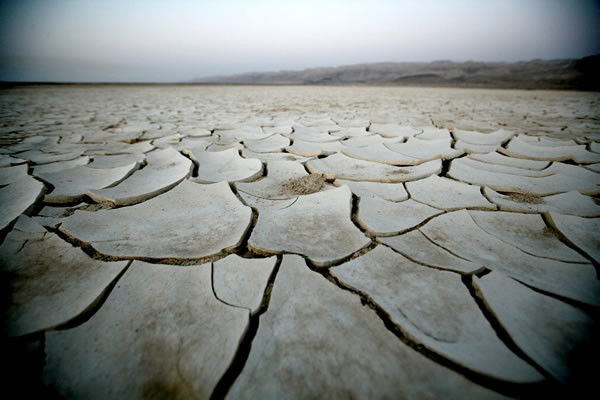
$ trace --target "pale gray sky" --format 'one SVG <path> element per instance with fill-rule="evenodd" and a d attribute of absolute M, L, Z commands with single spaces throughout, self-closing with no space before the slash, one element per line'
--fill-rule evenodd
<path fill-rule="evenodd" d="M 145 0 L 0 0 L 0 80 L 35 81 L 74 81 L 151 82 L 186 81 L 197 77 L 255 71 L 269 71 L 385 61 L 424 61 L 441 60 L 515 61 L 532 59 L 575 58 L 600 53 L 600 0 L 411 0 L 332 0 L 269 1 L 263 0 L 173 0 L 167 1 Z"/>

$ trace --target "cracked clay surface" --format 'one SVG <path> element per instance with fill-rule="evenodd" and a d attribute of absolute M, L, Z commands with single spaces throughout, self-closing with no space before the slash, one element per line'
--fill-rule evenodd
<path fill-rule="evenodd" d="M 4 87 L 0 92 L 0 268 L 2 299 L 2 364 L 9 371 L 6 389 L 47 398 L 102 399 L 459 398 L 534 398 L 583 393 L 595 385 L 591 365 L 600 353 L 597 337 L 600 314 L 600 93 L 375 87 L 129 86 L 75 86 Z"/>

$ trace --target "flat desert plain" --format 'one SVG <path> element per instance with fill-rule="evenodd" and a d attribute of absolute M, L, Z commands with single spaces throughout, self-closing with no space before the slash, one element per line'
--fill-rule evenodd
<path fill-rule="evenodd" d="M 52 397 L 80 399 L 205 398 L 522 398 L 563 395 L 594 387 L 598 351 L 600 232 L 600 94 L 588 92 L 370 87 L 281 86 L 54 85 L 6 87 L 0 90 L 0 265 L 2 288 L 2 344 L 6 389 Z"/>

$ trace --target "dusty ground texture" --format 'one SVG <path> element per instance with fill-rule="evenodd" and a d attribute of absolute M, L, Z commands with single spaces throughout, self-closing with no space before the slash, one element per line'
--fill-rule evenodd
<path fill-rule="evenodd" d="M 600 95 L 596 93 L 407 88 L 179 86 L 60 86 L 7 88 L 0 91 L 0 263 L 2 290 L 2 343 L 5 390 L 54 398 L 530 398 L 583 393 L 594 386 L 593 367 L 599 354 L 596 336 L 598 330 L 600 239 Z"/>

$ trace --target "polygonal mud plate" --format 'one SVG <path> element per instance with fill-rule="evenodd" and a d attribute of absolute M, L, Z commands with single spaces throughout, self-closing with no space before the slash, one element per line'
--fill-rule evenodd
<path fill-rule="evenodd" d="M 407 346 L 387 329 L 374 311 L 362 305 L 359 297 L 341 289 L 314 272 L 310 271 L 301 257 L 285 255 L 273 288 L 269 308 L 262 317 L 248 359 L 228 394 L 229 399 L 306 398 L 469 398 L 492 397 L 496 394 L 473 383 L 459 374 L 423 356 Z"/>
<path fill-rule="evenodd" d="M 26 176 L 13 182 L 6 186 L 0 188 L 0 230 L 5 228 L 22 213 L 29 209 L 42 195 L 45 186 L 37 180 L 29 176 Z"/>
<path fill-rule="evenodd" d="M 483 194 L 491 201 L 499 206 L 500 210 L 517 212 L 540 213 L 551 211 L 557 212 L 563 214 L 575 215 L 583 217 L 596 217 L 600 216 L 600 206 L 596 204 L 592 198 L 575 191 L 544 197 L 523 196 L 515 193 L 511 193 L 504 195 L 486 187 Z"/>
<path fill-rule="evenodd" d="M 72 216 L 65 218 L 61 231 L 74 238 L 90 245 L 98 251 L 104 254 L 117 257 L 133 257 L 157 259 L 197 259 L 215 255 L 238 247 L 249 226 L 251 219 L 251 210 L 239 201 L 226 182 L 204 185 L 184 180 L 172 190 L 140 204 L 116 209 L 93 212 L 77 211 Z"/>
<path fill-rule="evenodd" d="M 22 227 L 18 224 L 12 232 L 8 235 L 0 249 L 0 269 L 9 299 L 3 319 L 3 333 L 9 336 L 22 336 L 61 325 L 75 318 L 92 306 L 124 269 L 127 262 L 105 262 L 92 259 L 81 250 L 64 241 L 54 234 L 45 231 L 41 226 L 25 217 L 21 217 L 29 226 Z M 37 226 L 37 230 L 32 232 L 31 225 Z"/>
<path fill-rule="evenodd" d="M 571 159 L 579 163 L 593 163 L 600 162 L 600 154 L 587 151 L 586 146 L 582 145 L 545 146 L 542 146 L 523 140 L 518 139 L 522 136 L 519 136 L 510 142 L 506 149 L 501 147 L 500 152 L 514 157 L 538 160 L 562 161 Z"/>
<path fill-rule="evenodd" d="M 521 193 L 536 196 L 540 196 L 551 195 L 576 190 L 586 194 L 593 194 L 600 193 L 600 177 L 592 180 L 581 177 L 573 176 L 562 173 L 556 173 L 548 176 L 536 177 L 525 176 L 481 170 L 471 166 L 475 161 L 462 158 L 452 161 L 448 174 L 452 178 L 473 184 L 489 187 L 497 191 Z M 584 171 L 582 167 L 574 167 Z"/>
<path fill-rule="evenodd" d="M 148 164 L 145 168 L 135 172 L 125 180 L 119 184 L 110 188 L 90 191 L 88 194 L 95 202 L 109 202 L 119 205 L 128 205 L 138 203 L 153 197 L 170 189 L 191 174 L 193 167 L 193 163 L 188 159 L 172 148 L 165 148 L 167 149 L 150 152 L 147 156 Z"/>
<path fill-rule="evenodd" d="M 273 161 L 268 163 L 267 168 L 267 176 L 258 181 L 247 183 L 240 182 L 235 184 L 236 188 L 240 191 L 258 197 L 274 200 L 280 200 L 287 199 L 303 195 L 314 193 L 326 188 L 326 180 L 319 175 L 313 174 L 309 175 L 301 164 L 293 161 Z"/>
<path fill-rule="evenodd" d="M 403 184 L 399 183 L 362 182 L 337 179 L 333 182 L 335 186 L 348 185 L 354 194 L 359 197 L 379 197 L 386 200 L 393 201 L 402 201 L 408 199 L 408 195 Z"/>
<path fill-rule="evenodd" d="M 495 210 L 496 206 L 488 201 L 481 193 L 481 187 L 470 185 L 450 179 L 433 175 L 424 179 L 406 183 L 407 189 L 410 194 L 412 199 L 436 208 L 447 210 L 454 210 L 462 208 L 471 208 Z"/>
<path fill-rule="evenodd" d="M 372 234 L 379 236 L 392 236 L 408 230 L 422 223 L 428 219 L 443 212 L 442 211 L 410 199 L 402 202 L 391 202 L 380 198 L 372 197 L 366 197 L 360 199 L 358 214 L 358 221 L 361 226 Z"/>
<path fill-rule="evenodd" d="M 474 131 L 469 131 L 458 129 L 454 129 L 453 132 L 454 136 L 459 140 L 467 143 L 479 145 L 492 145 L 501 144 L 507 141 L 512 138 L 515 134 L 515 132 L 507 131 L 503 129 L 498 130 L 490 133 L 486 133 Z"/>
<path fill-rule="evenodd" d="M 577 263 L 589 263 L 589 261 L 574 250 L 559 241 L 550 228 L 547 227 L 540 215 L 525 214 L 510 212 L 495 212 L 469 211 L 469 213 L 477 225 L 485 231 L 501 240 L 537 257 L 549 258 L 561 261 Z"/>
<path fill-rule="evenodd" d="M 268 153 L 258 153 L 251 151 L 247 149 L 242 149 L 242 156 L 247 159 L 252 159 L 252 158 L 261 160 L 264 164 L 273 161 L 296 161 L 301 163 L 312 158 L 306 157 L 300 156 L 286 152 Z"/>
<path fill-rule="evenodd" d="M 430 240 L 457 255 L 492 270 L 499 270 L 513 278 L 535 288 L 587 304 L 600 305 L 600 283 L 597 279 L 595 268 L 590 264 L 574 264 L 533 256 L 489 234 L 475 224 L 468 211 L 461 210 L 453 212 L 446 213 L 431 220 L 420 229 Z"/>
<path fill-rule="evenodd" d="M 454 145 L 455 150 L 456 149 L 462 150 L 469 154 L 485 154 L 494 152 L 500 148 L 500 144 L 489 144 L 485 145 L 481 144 L 474 144 L 458 140 Z"/>
<path fill-rule="evenodd" d="M 553 228 L 557 230 L 575 247 L 588 257 L 596 262 L 600 262 L 600 218 L 586 218 L 569 215 L 565 215 L 554 212 L 550 212 L 546 215 L 549 223 Z"/>
<path fill-rule="evenodd" d="M 53 185 L 54 189 L 50 193 L 45 196 L 44 201 L 50 203 L 66 203 L 79 201 L 86 193 L 95 189 L 101 189 L 118 183 L 127 177 L 138 167 L 137 162 L 120 167 L 102 169 L 96 168 L 91 168 L 87 166 L 79 166 L 66 170 L 48 173 L 38 174 L 39 178 Z"/>
<path fill-rule="evenodd" d="M 120 398 L 141 399 L 165 396 L 169 398 L 209 398 L 222 375 L 232 362 L 242 336 L 248 327 L 249 317 L 248 310 L 226 305 L 214 297 L 211 285 L 211 269 L 209 264 L 181 267 L 147 263 L 135 261 L 123 276 L 100 309 L 87 321 L 72 329 L 48 333 L 46 337 L 46 363 L 43 373 L 44 384 L 53 386 L 60 394 L 77 398 L 96 399 Z"/>
<path fill-rule="evenodd" d="M 419 160 L 415 165 L 427 161 L 435 159 L 451 159 L 461 155 L 465 152 L 459 149 L 451 148 L 451 139 L 433 140 L 423 140 L 415 138 L 409 138 L 408 142 L 400 143 L 385 144 L 386 147 L 407 157 L 410 157 Z"/>
<path fill-rule="evenodd" d="M 245 147 L 254 152 L 262 153 L 271 152 L 281 152 L 283 148 L 289 145 L 290 141 L 289 139 L 279 134 L 275 134 L 264 139 L 254 140 L 248 139 L 244 141 Z"/>
<path fill-rule="evenodd" d="M 259 214 L 257 223 L 248 242 L 249 248 L 260 253 L 275 254 L 285 252 L 303 254 L 312 260 L 316 265 L 323 266 L 329 265 L 346 257 L 368 245 L 371 241 L 361 233 L 353 224 L 350 219 L 351 209 L 351 192 L 347 186 L 334 189 L 301 197 L 289 207 L 282 209 L 267 209 Z"/>
<path fill-rule="evenodd" d="M 476 272 L 482 269 L 481 265 L 462 258 L 431 242 L 420 230 L 416 229 L 397 236 L 377 238 L 381 243 L 385 244 L 410 259 L 426 265 L 463 274 L 468 274 Z"/>
<path fill-rule="evenodd" d="M 17 166 L 0 168 L 0 185 L 6 185 L 18 180 L 25 178 L 28 174 L 28 165 L 19 165 Z"/>
<path fill-rule="evenodd" d="M 91 159 L 86 156 L 82 156 L 69 161 L 58 162 L 54 162 L 49 164 L 41 165 L 36 165 L 33 170 L 33 175 L 60 171 L 73 168 L 78 166 L 85 165 L 89 164 Z"/>
<path fill-rule="evenodd" d="M 479 295 L 513 341 L 521 350 L 558 380 L 563 383 L 577 382 L 581 380 L 581 375 L 591 377 L 591 374 L 587 371 L 590 365 L 596 362 L 596 356 L 600 350 L 594 334 L 597 322 L 590 315 L 575 307 L 559 300 L 536 292 L 497 271 L 494 271 L 480 278 L 475 277 L 473 283 Z"/>
<path fill-rule="evenodd" d="M 300 139 L 295 139 L 293 145 L 286 147 L 286 151 L 293 154 L 300 156 L 307 157 L 316 157 L 322 155 L 329 155 L 334 154 L 344 149 L 344 145 L 340 141 L 326 142 L 321 143 L 319 142 L 313 142 L 307 141 Z"/>
<path fill-rule="evenodd" d="M 404 126 L 395 124 L 386 124 L 374 123 L 370 125 L 369 130 L 371 132 L 379 134 L 384 137 L 389 137 L 406 138 L 411 137 L 424 131 L 421 129 L 416 129 L 408 126 Z"/>
<path fill-rule="evenodd" d="M 426 162 L 417 166 L 409 167 L 397 167 L 379 163 L 354 159 L 343 154 L 337 153 L 337 154 L 321 159 L 307 161 L 306 166 L 310 172 L 322 174 L 328 179 L 343 179 L 355 181 L 366 181 L 392 183 L 411 181 L 424 178 L 430 175 L 439 173 L 441 170 L 441 160 L 435 160 Z"/>
<path fill-rule="evenodd" d="M 497 173 L 533 177 L 542 177 L 555 175 L 556 171 L 551 170 L 549 167 L 542 170 L 534 170 L 512 166 L 502 165 L 475 160 L 472 155 L 469 156 L 461 159 L 460 162 L 467 166 L 475 169 Z"/>
<path fill-rule="evenodd" d="M 277 261 L 276 257 L 248 259 L 233 254 L 225 258 L 217 261 L 213 263 L 213 273 L 212 278 L 214 291 L 217 298 L 225 303 L 239 307 L 247 308 L 254 315 L 259 309 L 263 300 L 269 279 L 273 272 Z"/>
<path fill-rule="evenodd" d="M 422 266 L 410 261 L 387 247 L 379 246 L 366 254 L 332 269 L 329 272 L 344 285 L 364 293 L 387 312 L 395 324 L 414 341 L 423 344 L 444 357 L 452 360 L 473 371 L 499 379 L 520 383 L 540 381 L 544 378 L 532 367 L 512 353 L 496 335 L 493 328 L 481 312 L 459 275 Z"/>
<path fill-rule="evenodd" d="M 542 170 L 549 165 L 549 161 L 541 161 L 531 160 L 509 157 L 496 152 L 493 152 L 485 154 L 473 154 L 469 156 L 469 158 L 487 163 L 507 166 L 535 170 Z"/>
<path fill-rule="evenodd" d="M 199 164 L 198 177 L 192 180 L 203 183 L 219 182 L 224 180 L 229 181 L 250 181 L 258 177 L 262 174 L 262 163 L 257 159 L 247 159 L 241 158 L 237 149 L 230 149 L 216 152 L 204 151 L 191 151 L 190 156 L 195 162 Z"/>

